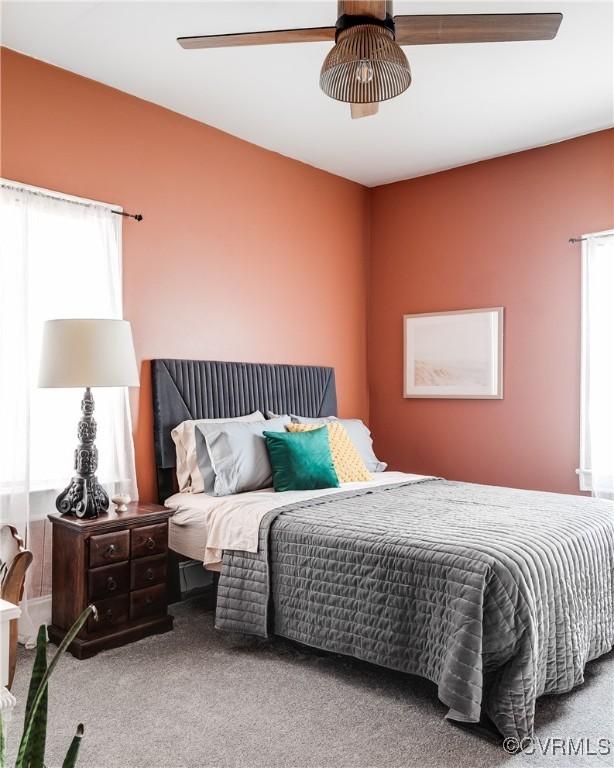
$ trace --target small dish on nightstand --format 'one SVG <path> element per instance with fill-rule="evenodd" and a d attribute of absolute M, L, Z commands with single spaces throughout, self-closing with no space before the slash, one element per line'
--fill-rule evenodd
<path fill-rule="evenodd" d="M 131 503 L 131 498 L 129 494 L 125 493 L 121 493 L 112 497 L 111 501 L 116 505 L 116 512 L 127 512 L 127 504 Z"/>

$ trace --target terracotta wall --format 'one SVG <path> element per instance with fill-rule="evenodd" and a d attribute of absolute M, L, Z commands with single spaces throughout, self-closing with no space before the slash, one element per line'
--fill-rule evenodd
<path fill-rule="evenodd" d="M 572 236 L 614 226 L 614 130 L 609 130 L 558 144 L 378 188 L 372 192 L 369 316 L 369 346 L 370 416 L 378 453 L 390 460 L 393 468 L 477 482 L 578 493 L 575 471 L 579 460 L 580 271 L 580 250 L 567 242 Z M 504 395 L 503 401 L 402 399 L 402 314 L 496 306 L 505 306 Z"/>
<path fill-rule="evenodd" d="M 163 356 L 328 364 L 336 367 L 341 414 L 370 416 L 378 452 L 396 468 L 483 482 L 576 492 L 579 409 L 579 251 L 566 242 L 571 235 L 613 226 L 613 130 L 543 148 L 371 190 L 272 153 L 111 88 L 4 49 L 1 60 L 1 173 L 8 178 L 114 203 L 145 215 L 144 223 L 126 222 L 124 228 L 125 316 L 132 321 L 143 383 L 134 400 L 134 426 L 141 497 L 155 497 L 149 358 Z M 504 401 L 404 400 L 401 395 L 403 313 L 503 305 L 506 309 Z"/>
<path fill-rule="evenodd" d="M 160 356 L 330 365 L 336 368 L 340 414 L 368 417 L 366 361 L 366 268 L 368 193 L 363 187 L 260 148 L 140 99 L 2 48 L 1 69 L 1 176 L 119 205 L 144 215 L 143 223 L 124 223 L 124 275 L 125 317 L 132 321 L 142 384 L 133 406 L 138 479 L 142 499 L 155 498 L 151 394 L 147 361 Z"/>

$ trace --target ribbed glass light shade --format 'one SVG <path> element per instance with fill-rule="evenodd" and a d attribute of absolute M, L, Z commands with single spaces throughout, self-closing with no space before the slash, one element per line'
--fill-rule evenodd
<path fill-rule="evenodd" d="M 388 100 L 400 94 L 408 88 L 411 82 L 411 76 L 409 64 L 403 51 L 395 42 L 390 31 L 378 25 L 365 24 L 352 27 L 344 31 L 324 61 L 320 77 L 320 86 L 327 95 L 334 99 L 351 103 L 370 103 Z"/>

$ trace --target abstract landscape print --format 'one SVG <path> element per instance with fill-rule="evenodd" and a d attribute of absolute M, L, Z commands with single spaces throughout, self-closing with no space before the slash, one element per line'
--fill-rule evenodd
<path fill-rule="evenodd" d="M 499 399 L 503 398 L 502 383 L 503 349 L 503 307 L 404 315 L 404 396 L 408 398 L 438 398 Z"/>

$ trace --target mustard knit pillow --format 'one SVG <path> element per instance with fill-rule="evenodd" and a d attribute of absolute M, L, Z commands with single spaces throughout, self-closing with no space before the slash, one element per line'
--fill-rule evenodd
<path fill-rule="evenodd" d="M 286 429 L 291 432 L 303 432 L 312 430 L 323 426 L 327 426 L 331 453 L 338 478 L 341 483 L 368 481 L 372 477 L 343 425 L 335 422 L 323 424 L 286 424 Z"/>

